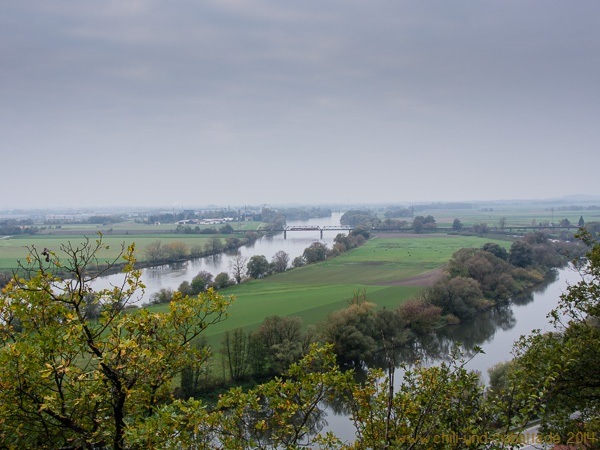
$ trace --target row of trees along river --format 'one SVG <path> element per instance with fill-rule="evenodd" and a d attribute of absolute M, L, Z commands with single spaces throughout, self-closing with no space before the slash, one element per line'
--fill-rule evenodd
<path fill-rule="evenodd" d="M 513 300 L 510 304 L 481 313 L 472 322 L 462 322 L 459 326 L 447 327 L 428 340 L 419 342 L 419 351 L 424 358 L 422 362 L 432 366 L 447 357 L 454 342 L 460 343 L 464 352 L 468 355 L 477 346 L 481 347 L 484 353 L 479 354 L 468 363 L 467 368 L 481 372 L 483 381 L 487 381 L 487 369 L 500 362 L 510 360 L 514 341 L 536 329 L 547 330 L 551 329 L 546 316 L 556 305 L 567 285 L 576 283 L 580 278 L 579 274 L 571 268 L 565 268 L 555 272 L 555 277 L 549 279 L 535 290 Z M 224 254 L 192 260 L 187 262 L 143 269 L 142 280 L 146 286 L 145 301 L 154 293 L 164 289 L 176 290 L 183 281 L 190 281 L 199 271 L 206 271 L 214 275 L 223 272 L 230 272 L 231 262 L 235 254 Z M 330 246 L 339 231 L 324 231 L 322 239 L 318 231 L 289 232 L 285 239 L 282 233 L 263 237 L 249 245 L 239 249 L 241 256 L 248 259 L 255 255 L 265 255 L 269 261 L 278 251 L 285 251 L 292 260 L 303 253 L 304 249 L 317 240 Z M 347 416 L 329 407 L 324 411 L 325 427 L 344 440 L 352 440 L 354 431 Z M 340 224 L 341 213 L 333 213 L 331 217 L 289 222 L 288 226 L 335 226 Z M 94 288 L 101 288 L 119 282 L 119 275 L 112 275 L 102 279 Z M 396 376 L 396 380 L 400 380 L 401 376 Z"/>

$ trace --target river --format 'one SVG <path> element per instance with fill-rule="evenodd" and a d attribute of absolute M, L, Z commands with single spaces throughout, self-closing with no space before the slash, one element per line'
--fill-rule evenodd
<path fill-rule="evenodd" d="M 230 261 L 234 258 L 234 254 L 223 253 L 219 255 L 193 259 L 185 262 L 142 269 L 142 280 L 146 287 L 141 303 L 148 303 L 152 295 L 162 289 L 176 290 L 183 281 L 191 282 L 192 278 L 202 271 L 206 271 L 215 276 L 219 273 L 226 272 L 231 276 Z M 285 251 L 289 256 L 290 263 L 296 257 L 302 255 L 303 251 L 314 242 L 318 241 L 331 246 L 335 237 L 340 231 L 324 230 L 322 239 L 319 231 L 289 231 L 285 239 L 282 232 L 269 236 L 265 236 L 248 245 L 239 248 L 239 252 L 244 258 L 249 258 L 255 255 L 263 255 L 270 261 L 277 251 Z M 287 226 L 339 226 L 342 213 L 332 213 L 331 217 L 316 218 L 303 221 L 288 221 Z M 111 285 L 121 285 L 123 278 L 121 274 L 116 274 L 98 279 L 93 285 L 95 289 L 107 288 Z"/>
<path fill-rule="evenodd" d="M 485 353 L 477 355 L 467 364 L 467 368 L 480 372 L 484 382 L 487 382 L 487 369 L 497 364 L 511 359 L 513 344 L 520 336 L 530 334 L 535 328 L 546 332 L 552 328 L 546 316 L 556 306 L 561 294 L 565 292 L 567 284 L 574 284 L 580 280 L 580 275 L 570 267 L 556 271 L 556 277 L 551 278 L 531 292 L 514 299 L 510 304 L 500 308 L 496 308 L 479 315 L 471 322 L 448 327 L 438 333 L 434 340 L 435 354 L 426 358 L 426 364 L 437 364 L 441 360 L 439 356 L 455 342 L 460 342 L 467 356 L 475 346 L 481 347 Z M 223 254 L 219 256 L 196 259 L 183 263 L 143 269 L 142 278 L 146 288 L 142 303 L 147 302 L 152 294 L 163 288 L 177 289 L 182 281 L 190 281 L 200 271 L 205 270 L 215 275 L 221 272 L 229 272 L 229 262 L 234 256 Z M 242 256 L 248 258 L 254 255 L 265 255 L 269 261 L 276 252 L 282 250 L 290 255 L 290 260 L 302 254 L 305 248 L 317 240 L 330 246 L 339 231 L 324 231 L 322 240 L 318 231 L 287 232 L 287 239 L 283 238 L 283 233 L 264 237 L 250 245 L 239 248 Z M 337 414 L 327 407 L 323 417 L 327 423 L 323 431 L 331 430 L 343 440 L 354 441 L 354 429 L 347 416 Z M 289 222 L 289 226 L 308 226 L 312 225 L 329 226 L 339 225 L 341 213 L 334 213 L 331 217 Z M 104 287 L 121 282 L 123 276 L 113 275 L 98 281 L 94 288 Z M 399 375 L 395 380 L 402 380 Z"/>
<path fill-rule="evenodd" d="M 454 342 L 460 343 L 464 353 L 469 357 L 475 345 L 481 347 L 484 353 L 478 354 L 466 364 L 466 369 L 480 372 L 483 383 L 488 381 L 487 369 L 495 365 L 512 359 L 513 343 L 521 336 L 530 334 L 534 330 L 551 331 L 553 327 L 546 315 L 557 306 L 561 294 L 565 292 L 568 285 L 577 283 L 582 277 L 573 268 L 568 267 L 556 271 L 555 276 L 550 278 L 531 292 L 514 299 L 510 304 L 500 308 L 495 308 L 478 315 L 472 322 L 464 322 L 458 325 L 447 327 L 438 333 L 429 345 L 433 348 L 433 354 L 425 358 L 424 364 L 429 365 L 439 364 L 447 354 L 443 351 L 450 348 Z M 330 431 L 343 440 L 350 442 L 355 440 L 354 428 L 348 416 L 334 412 L 331 408 L 325 407 L 323 417 L 325 425 L 322 432 Z M 395 379 L 397 384 L 402 383 L 401 374 L 397 373 Z"/>

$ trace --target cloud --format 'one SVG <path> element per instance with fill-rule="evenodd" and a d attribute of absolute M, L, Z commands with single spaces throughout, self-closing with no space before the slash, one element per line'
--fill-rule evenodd
<path fill-rule="evenodd" d="M 583 1 L 574 6 L 559 1 L 453 2 L 394 2 L 353 0 L 287 2 L 268 0 L 157 1 L 57 1 L 7 0 L 0 21 L 0 114 L 2 147 L 6 164 L 16 165 L 25 153 L 33 166 L 27 186 L 16 198 L 0 200 L 0 207 L 37 201 L 44 166 L 60 171 L 86 172 L 71 201 L 107 203 L 134 201 L 194 202 L 199 189 L 211 202 L 245 203 L 252 198 L 271 203 L 288 199 L 310 202 L 323 198 L 322 191 L 341 199 L 417 198 L 435 200 L 443 194 L 458 200 L 484 196 L 490 198 L 598 191 L 599 185 L 592 168 L 600 164 L 597 148 L 600 138 L 595 122 L 600 106 L 598 47 L 600 43 L 597 2 Z M 123 188 L 104 184 L 110 172 L 134 172 L 139 195 L 123 195 Z M 578 168 L 578 184 L 548 182 L 565 168 L 566 156 L 587 161 Z M 22 181 L 17 173 L 6 173 L 0 182 L 3 192 Z M 206 174 L 223 173 L 220 185 L 198 188 Z M 490 183 L 490 165 L 494 176 L 504 183 Z M 103 175 L 92 174 L 92 167 L 103 167 Z"/>

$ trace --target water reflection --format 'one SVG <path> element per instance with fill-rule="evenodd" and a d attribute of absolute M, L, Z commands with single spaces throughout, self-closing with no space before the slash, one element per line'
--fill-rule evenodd
<path fill-rule="evenodd" d="M 557 304 L 567 285 L 579 281 L 579 274 L 570 267 L 552 272 L 543 283 L 530 292 L 515 299 L 509 304 L 496 307 L 478 315 L 475 320 L 446 328 L 419 338 L 402 348 L 395 350 L 392 359 L 409 366 L 417 363 L 428 366 L 449 360 L 456 343 L 460 343 L 466 361 L 473 355 L 475 346 L 481 347 L 485 353 L 475 355 L 466 365 L 467 369 L 479 372 L 483 382 L 487 383 L 487 369 L 498 363 L 512 359 L 512 345 L 520 336 L 529 334 L 535 329 L 548 330 L 552 328 L 546 316 Z M 326 411 L 330 412 L 325 430 L 331 431 L 341 438 L 350 441 L 354 440 L 354 429 L 349 416 L 349 412 L 340 399 L 327 404 Z M 386 369 L 390 356 L 381 355 L 368 362 L 368 366 Z M 395 376 L 396 387 L 402 382 L 403 369 L 397 369 Z M 359 378 L 364 377 L 364 373 L 359 373 Z"/>

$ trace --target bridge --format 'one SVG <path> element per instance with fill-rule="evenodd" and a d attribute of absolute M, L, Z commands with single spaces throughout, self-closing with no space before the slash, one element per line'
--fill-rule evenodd
<path fill-rule="evenodd" d="M 322 240 L 324 231 L 351 231 L 354 227 L 341 225 L 337 226 L 324 226 L 315 225 L 311 226 L 287 226 L 282 228 L 276 229 L 271 229 L 267 230 L 263 229 L 257 230 L 260 231 L 279 232 L 283 232 L 285 240 L 287 237 L 287 232 L 317 231 L 321 232 L 320 233 L 320 237 Z"/>
<path fill-rule="evenodd" d="M 330 226 L 308 225 L 306 226 L 287 226 L 282 228 L 265 230 L 266 229 L 260 229 L 256 231 L 283 232 L 285 240 L 287 237 L 287 232 L 320 231 L 320 237 L 322 240 L 324 231 L 352 231 L 355 227 L 344 225 Z M 581 227 L 574 225 L 563 226 L 557 225 L 546 225 L 516 226 L 506 225 L 504 228 L 490 227 L 489 231 L 495 233 L 508 234 L 519 231 L 523 232 L 541 230 L 575 230 Z M 387 228 L 370 228 L 369 231 L 376 232 L 393 232 L 408 233 L 415 232 L 410 228 L 399 228 L 395 229 Z M 428 230 L 427 233 L 444 233 L 457 231 L 449 227 L 439 227 Z M 466 230 L 471 227 L 465 227 Z"/>

